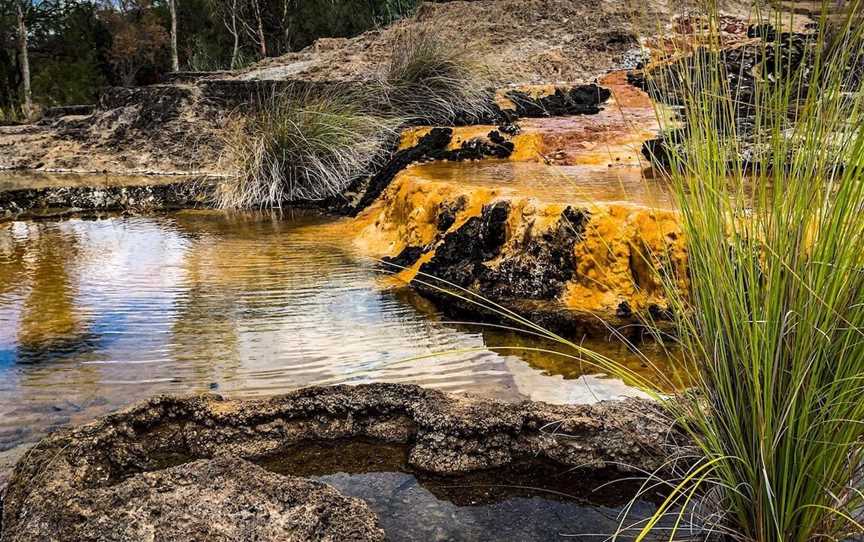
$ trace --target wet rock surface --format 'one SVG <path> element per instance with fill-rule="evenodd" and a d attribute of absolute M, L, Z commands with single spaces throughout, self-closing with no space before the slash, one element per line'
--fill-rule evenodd
<path fill-rule="evenodd" d="M 173 183 L 138 186 L 84 186 L 33 188 L 17 190 L 0 191 L 0 221 L 36 217 L 56 217 L 79 213 L 96 212 L 134 212 L 155 211 L 199 207 L 207 204 L 212 190 L 212 183 L 205 181 L 193 181 L 187 180 Z"/>
<path fill-rule="evenodd" d="M 579 469 L 589 474 L 600 469 L 625 472 L 631 469 L 655 470 L 663 465 L 677 436 L 652 402 L 632 399 L 585 406 L 556 406 L 531 402 L 512 404 L 447 394 L 408 385 L 378 384 L 305 389 L 263 401 L 233 402 L 214 396 L 187 398 L 160 397 L 81 427 L 57 432 L 33 447 L 14 469 L 3 505 L 3 542 L 52 539 L 73 528 L 87 540 L 136 540 L 150 529 L 166 528 L 175 540 L 231 538 L 232 533 L 242 533 L 240 540 L 265 539 L 282 528 L 287 540 L 381 540 L 381 532 L 360 502 L 342 497 L 326 486 L 266 472 L 246 462 L 263 461 L 303 443 L 359 438 L 409 445 L 409 463 L 415 468 L 444 475 L 469 472 L 536 460 Z"/>
<path fill-rule="evenodd" d="M 437 181 L 415 176 L 409 171 L 395 180 L 370 209 L 357 218 L 363 225 L 356 242 L 361 249 L 382 259 L 384 268 L 434 301 L 437 308 L 451 316 L 513 325 L 515 320 L 500 313 L 502 306 L 546 328 L 569 336 L 607 334 L 614 328 L 637 340 L 648 323 L 667 329 L 671 321 L 661 276 L 677 276 L 682 289 L 687 289 L 686 250 L 675 211 L 623 204 L 595 204 L 565 205 L 512 194 L 503 194 L 497 189 L 459 184 L 453 180 Z"/>
<path fill-rule="evenodd" d="M 382 168 L 370 176 L 364 176 L 354 180 L 343 195 L 326 200 L 322 203 L 323 207 L 332 212 L 354 216 L 372 204 L 387 188 L 399 173 L 413 163 L 432 160 L 456 161 L 469 160 L 478 160 L 489 157 L 498 158 L 508 158 L 514 149 L 514 144 L 496 131 L 491 131 L 486 139 L 475 138 L 464 142 L 456 149 L 447 148 L 453 137 L 452 128 L 432 128 L 429 133 L 419 138 L 417 144 L 408 148 L 396 150 Z"/>

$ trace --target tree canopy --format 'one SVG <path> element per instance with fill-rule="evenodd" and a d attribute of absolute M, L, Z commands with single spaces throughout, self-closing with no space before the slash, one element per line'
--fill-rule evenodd
<path fill-rule="evenodd" d="M 25 21 L 33 101 L 45 107 L 93 102 L 100 87 L 107 85 L 140 85 L 160 82 L 171 69 L 171 20 L 169 0 L 0 0 L 0 119 L 15 116 L 23 100 L 22 56 L 17 9 L 21 6 Z M 406 15 L 420 0 L 175 0 L 177 12 L 177 49 L 180 70 L 207 71 L 237 68 L 266 56 L 276 56 L 308 46 L 317 38 L 351 36 Z"/>

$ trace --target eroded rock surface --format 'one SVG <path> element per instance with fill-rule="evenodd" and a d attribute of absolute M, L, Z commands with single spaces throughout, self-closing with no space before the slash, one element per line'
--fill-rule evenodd
<path fill-rule="evenodd" d="M 496 169 L 463 167 L 448 169 L 415 165 L 398 175 L 372 206 L 358 217 L 355 243 L 361 251 L 382 259 L 386 268 L 400 281 L 414 286 L 439 302 L 439 306 L 448 311 L 476 313 L 495 320 L 509 320 L 488 307 L 490 301 L 511 309 L 537 323 L 563 333 L 608 333 L 611 326 L 626 330 L 628 334 L 639 334 L 639 325 L 651 319 L 655 325 L 669 326 L 671 318 L 662 280 L 677 280 L 682 290 L 688 287 L 686 246 L 676 212 L 666 206 L 650 204 L 649 186 L 656 181 L 641 179 L 637 168 L 632 185 L 645 193 L 646 204 L 616 201 L 617 190 L 633 167 L 625 166 L 620 177 L 613 172 L 604 180 L 592 165 L 568 170 L 574 186 L 551 186 L 556 177 L 543 174 L 542 165 L 528 167 L 498 163 Z M 613 189 L 612 200 L 583 199 L 578 204 L 579 182 L 593 182 L 594 175 Z"/>
<path fill-rule="evenodd" d="M 231 539 L 232 533 L 242 533 L 240 540 L 265 539 L 282 529 L 286 540 L 380 540 L 382 535 L 362 504 L 320 484 L 267 473 L 245 461 L 267 459 L 303 442 L 358 438 L 409 445 L 409 462 L 416 468 L 441 474 L 470 472 L 535 459 L 581 469 L 653 470 L 663 465 L 676 436 L 655 405 L 642 399 L 601 403 L 589 406 L 556 406 L 539 403 L 510 404 L 428 390 L 409 385 L 375 384 L 352 387 L 310 388 L 262 401 L 229 401 L 216 396 L 188 398 L 159 397 L 80 428 L 61 431 L 40 441 L 15 467 L 3 505 L 3 542 L 55 539 L 68 528 L 85 540 L 138 540 L 160 528 L 170 529 L 170 540 Z"/>
<path fill-rule="evenodd" d="M 213 183 L 209 181 L 188 179 L 169 183 L 160 182 L 147 185 L 117 186 L 66 186 L 19 189 L 0 191 L 0 220 L 18 219 L 32 217 L 54 217 L 83 212 L 128 212 L 159 211 L 175 209 L 200 207 L 207 204 L 212 193 Z"/>
<path fill-rule="evenodd" d="M 271 541 L 384 541 L 384 535 L 369 507 L 359 499 L 346 497 L 326 484 L 300 478 L 275 474 L 242 459 L 222 457 L 196 461 L 167 469 L 135 475 L 113 485 L 80 488 L 79 493 L 62 501 L 40 501 L 38 497 L 31 501 L 32 511 L 3 534 L 3 541 L 86 540 L 101 540 L 137 542 L 144 540 L 183 541 L 192 540 Z"/>

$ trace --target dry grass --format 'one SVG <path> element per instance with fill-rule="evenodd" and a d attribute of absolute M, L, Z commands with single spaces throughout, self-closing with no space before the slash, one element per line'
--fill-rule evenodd
<path fill-rule="evenodd" d="M 478 119 L 489 115 L 493 96 L 486 77 L 487 69 L 484 65 L 471 59 L 466 49 L 453 44 L 433 30 L 420 27 L 404 31 L 393 44 L 393 55 L 380 78 L 386 104 L 389 110 L 412 121 L 434 124 L 448 124 L 459 118 Z"/>
<path fill-rule="evenodd" d="M 429 31 L 407 31 L 396 44 L 392 61 L 378 79 L 369 81 L 364 90 L 338 91 L 317 95 L 290 92 L 266 101 L 255 113 L 236 118 L 225 132 L 224 145 L 228 168 L 235 174 L 222 184 L 217 194 L 218 206 L 225 208 L 278 207 L 287 202 L 299 200 L 319 200 L 338 195 L 358 176 L 371 171 L 383 160 L 388 143 L 396 139 L 399 125 L 421 122 L 447 124 L 458 120 L 480 119 L 491 114 L 492 92 L 487 91 L 482 67 L 468 59 L 465 53 L 452 49 L 437 35 Z"/>
<path fill-rule="evenodd" d="M 225 156 L 235 175 L 220 185 L 217 196 L 219 206 L 225 208 L 279 207 L 290 200 L 318 200 L 341 194 L 351 181 L 371 169 L 382 160 L 386 146 L 396 136 L 397 120 L 363 112 L 357 104 L 363 101 L 344 94 L 314 95 L 289 93 L 285 96 L 272 98 L 255 113 L 235 119 L 225 136 Z"/>

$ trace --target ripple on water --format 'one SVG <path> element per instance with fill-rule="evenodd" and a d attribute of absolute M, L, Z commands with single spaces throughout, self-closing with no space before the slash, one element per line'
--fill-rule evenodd
<path fill-rule="evenodd" d="M 497 354 L 486 346 L 507 339 L 488 330 L 445 323 L 409 293 L 383 288 L 374 262 L 354 253 L 341 222 L 312 217 L 278 217 L 267 214 L 226 215 L 213 212 L 186 212 L 152 217 L 119 217 L 100 219 L 0 223 L 0 450 L 31 440 L 57 425 L 82 421 L 153 394 L 216 391 L 235 397 L 271 395 L 308 385 L 382 381 L 412 383 L 453 391 L 469 391 L 507 400 L 531 399 L 555 402 L 587 402 L 636 392 L 619 381 L 583 375 L 584 369 L 557 360 Z"/>

